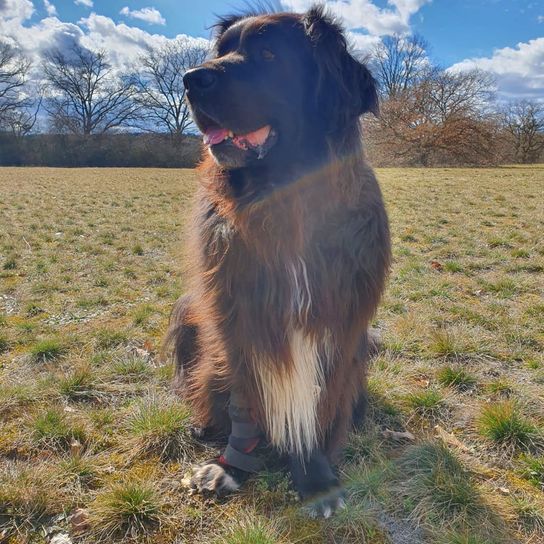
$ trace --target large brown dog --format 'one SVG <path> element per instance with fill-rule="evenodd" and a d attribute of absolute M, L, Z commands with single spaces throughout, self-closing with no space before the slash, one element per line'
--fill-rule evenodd
<path fill-rule="evenodd" d="M 190 257 L 193 261 L 191 293 L 179 301 L 173 314 L 169 337 L 175 348 L 178 382 L 200 425 L 230 434 L 226 454 L 195 469 L 193 487 L 222 493 L 238 488 L 242 473 L 259 469 L 253 450 L 260 432 L 274 448 L 288 455 L 294 485 L 304 499 L 309 498 L 319 514 L 328 515 L 342 504 L 339 482 L 330 465 L 344 442 L 355 412 L 362 407 L 369 345 L 368 327 L 381 296 L 390 261 L 390 243 L 386 213 L 374 174 L 363 158 L 359 117 L 366 112 L 377 112 L 376 86 L 367 68 L 350 55 L 342 29 L 320 7 L 303 14 L 281 13 L 223 18 L 218 25 L 213 59 L 186 73 L 184 79 L 193 119 L 203 133 L 208 152 L 200 171 L 202 180 L 196 200 Z"/>

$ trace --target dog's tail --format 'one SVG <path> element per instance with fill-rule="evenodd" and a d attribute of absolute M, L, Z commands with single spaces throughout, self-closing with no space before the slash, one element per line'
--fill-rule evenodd
<path fill-rule="evenodd" d="M 174 305 L 170 316 L 169 327 L 163 343 L 162 350 L 163 354 L 172 358 L 175 366 L 173 385 L 175 390 L 182 392 L 185 388 L 185 381 L 188 370 L 194 365 L 198 356 L 198 329 L 194 321 L 192 308 L 193 298 L 189 293 L 180 297 Z"/>

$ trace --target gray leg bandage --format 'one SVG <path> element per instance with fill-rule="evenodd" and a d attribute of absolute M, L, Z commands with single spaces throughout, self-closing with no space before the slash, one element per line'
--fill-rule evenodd
<path fill-rule="evenodd" d="M 221 462 L 247 472 L 257 472 L 262 469 L 263 464 L 261 459 L 251 454 L 258 444 L 262 434 L 258 426 L 251 416 L 250 410 L 243 396 L 238 391 L 234 390 L 231 393 L 229 407 L 229 416 L 231 420 L 231 432 L 227 446 L 223 454 L 220 458 Z"/>

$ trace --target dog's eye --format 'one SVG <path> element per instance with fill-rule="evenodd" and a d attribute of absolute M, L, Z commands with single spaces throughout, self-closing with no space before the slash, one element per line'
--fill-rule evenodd
<path fill-rule="evenodd" d="M 263 48 L 261 51 L 261 55 L 264 60 L 267 61 L 273 61 L 275 58 L 275 54 L 270 50 L 266 48 Z"/>

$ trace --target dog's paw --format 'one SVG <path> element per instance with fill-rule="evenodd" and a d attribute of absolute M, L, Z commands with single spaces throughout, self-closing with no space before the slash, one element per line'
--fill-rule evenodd
<path fill-rule="evenodd" d="M 304 512 L 311 518 L 328 518 L 332 515 L 346 506 L 344 490 L 340 487 L 330 489 L 325 493 L 314 496 L 309 498 L 307 503 L 303 507 Z"/>
<path fill-rule="evenodd" d="M 215 460 L 210 460 L 194 467 L 192 476 L 190 482 L 190 486 L 193 491 L 205 494 L 214 494 L 218 497 L 222 497 L 236 491 L 243 484 L 243 479 L 237 470 L 222 464 Z"/>

